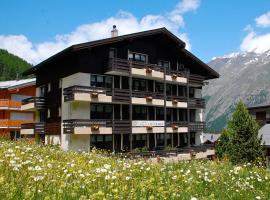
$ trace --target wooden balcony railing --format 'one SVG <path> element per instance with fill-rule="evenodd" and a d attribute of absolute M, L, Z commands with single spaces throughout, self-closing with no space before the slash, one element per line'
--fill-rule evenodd
<path fill-rule="evenodd" d="M 148 97 L 152 97 L 154 99 L 164 99 L 164 94 L 155 92 L 143 91 L 134 91 L 133 89 L 132 93 L 132 97 L 144 98 Z"/>
<path fill-rule="evenodd" d="M 187 101 L 187 97 L 182 96 L 178 96 L 174 95 L 172 96 L 167 96 L 167 101 L 174 101 L 175 100 L 181 102 L 186 102 Z"/>
<path fill-rule="evenodd" d="M 188 105 L 191 109 L 192 108 L 205 108 L 205 99 L 199 98 L 191 98 L 190 100 L 189 98 Z"/>
<path fill-rule="evenodd" d="M 108 67 L 107 71 L 116 71 L 126 73 L 130 73 L 130 65 L 132 68 L 145 69 L 151 69 L 156 71 L 160 71 L 162 72 L 164 71 L 162 67 L 160 67 L 156 64 L 145 63 L 143 62 L 131 61 L 126 59 L 114 58 L 110 58 L 109 60 Z"/>
<path fill-rule="evenodd" d="M 96 126 L 107 127 L 112 127 L 112 120 L 103 120 L 95 119 L 91 120 L 81 119 L 72 119 L 68 120 L 63 120 L 64 133 L 67 134 L 73 134 L 74 132 L 74 128 L 79 127 L 89 128 L 92 127 Z"/>
<path fill-rule="evenodd" d="M 205 125 L 205 123 L 203 122 L 190 122 L 189 125 L 189 131 L 194 132 L 192 131 L 196 132 L 199 132 L 204 131 Z"/>
<path fill-rule="evenodd" d="M 7 99 L 0 99 L 0 109 L 14 109 L 19 110 L 21 107 L 21 102 L 19 101 L 15 101 Z"/>
<path fill-rule="evenodd" d="M 189 77 L 189 82 L 190 84 L 194 84 L 203 86 L 203 81 L 206 79 L 202 76 L 193 74 L 190 74 Z"/>
<path fill-rule="evenodd" d="M 21 129 L 34 129 L 34 133 L 37 134 L 45 134 L 45 124 L 44 122 L 41 122 L 37 123 L 25 123 L 21 124 Z"/>
<path fill-rule="evenodd" d="M 171 127 L 175 126 L 182 127 L 188 127 L 188 122 L 186 121 L 172 121 L 168 122 L 167 120 L 166 125 L 167 127 Z"/>
<path fill-rule="evenodd" d="M 15 120 L 5 119 L 1 119 L 0 122 L 0 127 L 3 128 L 21 128 L 21 124 L 25 123 L 29 123 L 33 121 L 31 120 Z"/>
<path fill-rule="evenodd" d="M 25 105 L 30 103 L 34 103 L 34 107 L 37 109 L 44 109 L 45 107 L 45 98 L 43 97 L 30 97 L 22 100 L 22 105 Z"/>
<path fill-rule="evenodd" d="M 101 94 L 112 95 L 112 92 L 110 88 L 99 87 L 83 86 L 75 85 L 64 89 L 63 96 L 64 94 L 64 99 L 65 101 L 69 101 L 74 100 L 74 94 L 77 93 L 96 93 Z"/>
<path fill-rule="evenodd" d="M 183 77 L 187 77 L 188 75 L 188 70 L 187 69 L 179 70 L 171 69 L 167 69 L 166 72 L 167 75 L 174 75 Z"/>

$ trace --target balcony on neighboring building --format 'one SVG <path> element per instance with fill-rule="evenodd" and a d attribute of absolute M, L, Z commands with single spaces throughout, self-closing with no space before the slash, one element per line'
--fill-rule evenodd
<path fill-rule="evenodd" d="M 25 123 L 21 124 L 21 134 L 24 135 L 28 135 L 41 134 L 45 134 L 45 124 L 44 122 L 41 122 L 37 123 Z"/>
<path fill-rule="evenodd" d="M 20 110 L 21 108 L 21 103 L 20 101 L 16 101 L 7 99 L 0 99 L 0 110 Z"/>
<path fill-rule="evenodd" d="M 23 100 L 22 101 L 21 110 L 33 111 L 38 110 L 45 109 L 45 98 L 43 97 L 31 97 L 27 98 Z"/>
<path fill-rule="evenodd" d="M 19 129 L 21 128 L 21 124 L 25 123 L 29 123 L 33 121 L 31 120 L 18 120 L 4 119 L 0 119 L 0 128 L 5 129 Z"/>

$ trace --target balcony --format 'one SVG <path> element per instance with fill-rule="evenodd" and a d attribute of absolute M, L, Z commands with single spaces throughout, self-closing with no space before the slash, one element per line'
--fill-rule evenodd
<path fill-rule="evenodd" d="M 189 98 L 188 105 L 191 109 L 192 108 L 203 108 L 201 109 L 205 108 L 205 99 L 197 98 L 191 98 L 190 100 Z"/>
<path fill-rule="evenodd" d="M 127 75 L 131 74 L 133 77 L 137 77 L 151 79 L 156 79 L 163 80 L 164 78 L 164 74 L 163 69 L 156 64 L 145 63 L 141 62 L 131 61 L 125 59 L 115 58 L 111 58 L 110 60 L 109 58 L 108 68 L 106 73 L 108 74 L 115 75 Z"/>
<path fill-rule="evenodd" d="M 112 93 L 111 89 L 102 88 L 86 86 L 80 86 L 76 85 L 64 89 L 64 100 L 65 102 L 70 101 L 81 101 L 94 102 L 111 103 L 112 101 Z"/>
<path fill-rule="evenodd" d="M 15 101 L 7 99 L 0 99 L 0 110 L 20 110 L 21 108 L 21 102 L 19 101 Z"/>
<path fill-rule="evenodd" d="M 166 125 L 167 128 L 166 129 L 167 133 L 184 133 L 188 132 L 188 122 L 176 121 L 174 122 L 167 122 Z"/>
<path fill-rule="evenodd" d="M 164 106 L 164 95 L 160 93 L 153 92 L 141 91 L 133 91 L 132 94 L 132 104 L 137 105 L 145 105 L 160 106 Z"/>
<path fill-rule="evenodd" d="M 97 120 L 77 119 L 71 119 L 69 120 L 63 120 L 64 132 L 66 134 L 78 134 L 82 135 L 89 134 L 112 134 L 112 120 Z"/>
<path fill-rule="evenodd" d="M 35 111 L 38 110 L 45 109 L 45 98 L 43 97 L 32 97 L 22 100 L 21 110 Z"/>
<path fill-rule="evenodd" d="M 205 125 L 205 123 L 203 122 L 190 122 L 189 125 L 189 131 L 192 132 L 200 132 L 204 131 Z"/>
<path fill-rule="evenodd" d="M 206 79 L 202 76 L 193 74 L 190 74 L 189 79 L 189 84 L 191 85 L 198 86 L 202 86 L 204 85 L 203 81 Z"/>
<path fill-rule="evenodd" d="M 41 123 L 25 123 L 21 124 L 21 134 L 24 135 L 42 134 L 45 134 L 45 123 L 39 122 Z"/>
<path fill-rule="evenodd" d="M 188 80 L 187 78 L 188 74 L 189 73 L 185 70 L 182 71 L 169 69 L 166 72 L 166 81 L 170 82 L 174 82 L 178 83 L 187 84 Z"/>
<path fill-rule="evenodd" d="M 16 120 L 4 119 L 0 119 L 0 128 L 9 129 L 19 129 L 21 128 L 21 124 L 25 123 L 29 123 L 33 121 L 31 120 Z"/>
<path fill-rule="evenodd" d="M 187 97 L 177 96 L 167 96 L 166 107 L 183 108 L 187 108 L 188 104 L 187 101 Z"/>

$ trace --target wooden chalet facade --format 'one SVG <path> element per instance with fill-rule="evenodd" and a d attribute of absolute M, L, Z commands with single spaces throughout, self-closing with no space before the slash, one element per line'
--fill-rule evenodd
<path fill-rule="evenodd" d="M 115 151 L 128 150 L 143 147 L 154 149 L 161 146 L 186 146 L 198 144 L 204 127 L 203 114 L 205 102 L 202 98 L 201 91 L 205 80 L 216 78 L 220 75 L 184 48 L 186 44 L 164 28 L 115 37 L 71 46 L 37 65 L 23 74 L 25 75 L 36 74 L 37 97 L 23 101 L 22 110 L 35 110 L 40 119 L 39 123 L 44 123 L 45 143 L 58 143 L 66 150 L 87 149 L 92 146 L 109 149 Z M 27 129 L 35 129 L 36 125 L 34 124 Z M 34 134 L 39 132 L 34 130 Z"/>

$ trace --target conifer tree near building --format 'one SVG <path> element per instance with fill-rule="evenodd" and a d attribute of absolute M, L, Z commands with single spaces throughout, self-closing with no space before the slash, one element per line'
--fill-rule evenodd
<path fill-rule="evenodd" d="M 261 144 L 261 138 L 258 137 L 258 133 L 259 127 L 255 120 L 250 115 L 243 102 L 239 102 L 236 107 L 236 109 L 232 116 L 232 117 L 228 123 L 227 129 L 224 129 L 221 136 L 219 141 L 216 147 L 217 156 L 221 158 L 225 156 L 226 154 L 232 163 L 236 164 L 240 163 L 255 162 L 263 157 L 263 148 Z"/>

